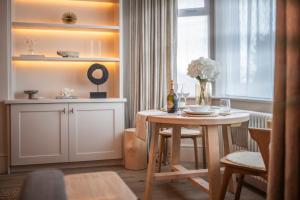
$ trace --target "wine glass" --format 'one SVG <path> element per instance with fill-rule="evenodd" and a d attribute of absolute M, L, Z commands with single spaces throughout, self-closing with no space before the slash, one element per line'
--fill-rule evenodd
<path fill-rule="evenodd" d="M 183 92 L 184 102 L 185 100 L 185 105 L 187 105 L 187 97 L 191 94 L 188 92 Z"/>
<path fill-rule="evenodd" d="M 177 114 L 180 115 L 181 115 L 182 112 L 185 106 L 185 100 L 183 90 L 183 84 L 178 84 L 176 85 L 177 87 L 176 89 L 177 93 L 176 91 L 178 98 L 178 110 Z"/>
<path fill-rule="evenodd" d="M 176 94 L 178 99 L 178 105 L 180 108 L 180 100 L 182 97 L 183 96 L 182 91 L 182 84 L 176 84 L 175 87 Z"/>

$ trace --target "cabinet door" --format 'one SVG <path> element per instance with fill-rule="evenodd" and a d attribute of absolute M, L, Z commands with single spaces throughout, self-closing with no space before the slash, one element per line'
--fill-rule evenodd
<path fill-rule="evenodd" d="M 21 165 L 36 164 L 49 163 L 64 162 L 68 161 L 68 104 L 30 104 L 24 105 L 11 105 L 11 157 L 12 165 Z"/>
<path fill-rule="evenodd" d="M 70 104 L 69 107 L 70 111 L 69 118 L 69 151 L 70 161 L 89 161 L 94 160 L 117 159 L 122 158 L 122 134 L 124 127 L 124 109 L 122 103 L 84 103 L 82 104 Z"/>

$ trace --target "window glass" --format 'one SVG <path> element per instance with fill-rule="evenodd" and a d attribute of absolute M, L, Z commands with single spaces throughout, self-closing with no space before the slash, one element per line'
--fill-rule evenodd
<path fill-rule="evenodd" d="M 181 9 L 196 8 L 201 8 L 205 6 L 205 4 L 204 0 L 178 0 L 178 8 Z"/>
<path fill-rule="evenodd" d="M 272 99 L 273 95 L 275 42 L 275 0 L 254 1 L 241 0 L 228 2 L 216 1 L 216 44 L 215 53 L 217 61 L 222 67 L 222 80 L 217 80 L 222 84 L 217 84 L 218 96 L 239 97 L 245 98 L 268 99 Z"/>
<path fill-rule="evenodd" d="M 177 54 L 177 83 L 183 85 L 185 91 L 190 93 L 190 96 L 195 96 L 195 80 L 187 75 L 187 69 L 188 65 L 191 61 L 200 57 L 208 57 L 209 48 L 208 43 L 209 45 L 208 16 L 194 16 L 190 17 L 178 17 Z"/>

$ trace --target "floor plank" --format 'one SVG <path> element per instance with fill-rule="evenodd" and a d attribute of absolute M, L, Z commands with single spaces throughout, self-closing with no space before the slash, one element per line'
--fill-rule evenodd
<path fill-rule="evenodd" d="M 167 181 L 159 182 L 155 182 L 153 190 L 153 200 L 204 200 L 208 199 L 208 195 L 195 186 L 187 180 L 181 180 L 174 182 Z M 69 169 L 63 170 L 64 174 L 84 173 L 88 172 L 103 171 L 113 171 L 117 172 L 120 176 L 128 185 L 135 194 L 141 199 L 143 198 L 145 184 L 146 170 L 136 171 L 127 170 L 120 166 L 114 166 L 112 167 L 97 167 L 91 168 Z M 23 180 L 27 173 L 17 173 L 19 174 L 7 175 L 0 175 L 0 200 L 13 200 L 17 199 Z M 247 187 L 243 187 L 241 196 L 241 200 L 261 200 L 266 199 L 264 195 L 257 191 Z M 227 192 L 226 199 L 233 199 L 233 195 Z"/>

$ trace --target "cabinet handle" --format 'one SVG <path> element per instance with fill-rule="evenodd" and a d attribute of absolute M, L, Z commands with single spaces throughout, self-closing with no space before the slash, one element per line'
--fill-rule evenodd
<path fill-rule="evenodd" d="M 72 107 L 69 112 L 72 114 L 74 113 L 74 109 Z"/>
<path fill-rule="evenodd" d="M 61 111 L 64 115 L 66 112 L 66 108 L 65 108 Z"/>

